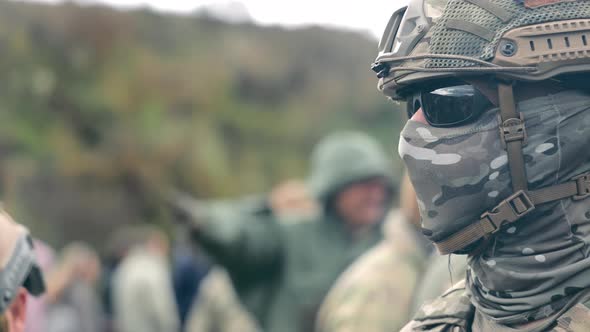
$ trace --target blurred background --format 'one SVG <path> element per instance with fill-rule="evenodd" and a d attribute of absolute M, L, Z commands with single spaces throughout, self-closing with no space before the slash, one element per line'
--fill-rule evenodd
<path fill-rule="evenodd" d="M 0 82 L 0 195 L 6 209 L 52 247 L 60 248 L 73 240 L 81 240 L 104 252 L 109 234 L 123 225 L 148 223 L 166 226 L 170 223 L 158 197 L 158 188 L 173 186 L 202 198 L 235 197 L 246 194 L 265 192 L 284 179 L 306 177 L 310 149 L 323 136 L 337 129 L 357 129 L 370 133 L 384 144 L 393 157 L 397 154 L 397 130 L 401 127 L 399 105 L 385 99 L 376 89 L 376 79 L 369 67 L 376 55 L 377 36 L 393 11 L 404 1 L 367 1 L 354 3 L 305 1 L 271 1 L 251 0 L 243 2 L 155 1 L 148 3 L 112 0 L 105 2 L 32 2 L 1 0 L 0 5 L 0 68 L 3 78 Z"/>
<path fill-rule="evenodd" d="M 37 258 L 45 275 L 47 293 L 39 299 L 28 299 L 26 332 L 166 332 L 259 331 L 258 326 L 276 332 L 302 324 L 298 331 L 311 331 L 322 299 L 345 267 L 383 238 L 384 212 L 396 203 L 402 165 L 397 156 L 398 133 L 404 122 L 403 106 L 388 100 L 376 90 L 377 80 L 370 67 L 377 54 L 378 39 L 391 14 L 406 1 L 341 2 L 304 0 L 190 1 L 180 0 L 0 1 L 0 201 L 14 218 L 28 227 L 35 238 Z M 306 186 L 312 150 L 321 138 L 340 130 L 357 130 L 371 135 L 384 146 L 396 176 L 379 173 L 360 179 L 341 169 L 349 182 L 339 183 L 336 167 L 329 166 L 330 194 L 315 202 Z M 275 241 L 284 247 L 267 245 L 269 256 L 280 257 L 259 269 L 258 261 L 243 263 L 240 254 L 249 252 L 241 241 L 222 243 L 238 257 L 229 261 L 198 238 L 206 226 L 194 226 L 192 239 L 164 198 L 171 188 L 198 198 L 203 222 L 205 211 L 243 211 L 215 219 L 219 228 L 258 236 L 248 238 L 253 248 Z M 401 235 L 416 250 L 402 249 L 398 252 L 421 252 L 423 246 L 414 223 L 415 198 L 411 188 L 406 188 L 410 213 L 391 213 Z M 383 157 L 371 143 L 358 149 L 341 135 L 346 157 L 375 163 Z M 302 257 L 310 263 L 283 278 L 282 267 L 300 261 L 283 259 L 283 250 L 293 250 L 286 257 Z M 283 306 L 267 303 L 280 314 L 261 314 L 256 291 Z M 289 214 L 297 212 L 318 222 L 287 224 Z M 392 284 L 411 291 L 414 276 Z M 396 269 L 391 275 L 399 277 L 401 269 L 394 259 L 384 259 Z M 247 210 L 248 197 L 257 197 L 256 209 Z M 241 224 L 220 223 L 244 218 Z M 398 307 L 409 311 L 408 300 Z M 348 152 L 360 150 L 362 158 Z M 278 239 L 290 239 L 290 246 Z"/>

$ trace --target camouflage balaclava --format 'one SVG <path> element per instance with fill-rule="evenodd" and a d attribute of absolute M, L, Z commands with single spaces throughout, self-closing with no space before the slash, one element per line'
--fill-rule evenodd
<path fill-rule="evenodd" d="M 524 218 L 501 229 L 482 253 L 471 258 L 466 282 L 475 306 L 485 317 L 501 324 L 519 324 L 549 316 L 578 301 L 590 286 L 590 201 L 586 200 L 575 201 L 569 198 L 539 206 Z M 483 212 L 493 207 L 512 193 L 506 152 L 502 145 L 498 125 L 498 109 L 491 109 L 473 124 L 452 128 L 436 128 L 410 119 L 401 134 L 399 152 L 407 166 L 418 196 L 424 234 L 433 241 L 442 239 L 477 220 Z M 590 155 L 587 145 L 590 141 L 590 95 L 573 91 L 567 91 L 529 100 L 518 103 L 518 110 L 524 114 L 528 136 L 524 152 L 529 186 L 532 190 L 561 183 L 590 170 Z"/>

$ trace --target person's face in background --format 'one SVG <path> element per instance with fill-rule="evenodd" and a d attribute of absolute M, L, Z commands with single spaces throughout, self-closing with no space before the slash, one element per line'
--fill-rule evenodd
<path fill-rule="evenodd" d="M 85 270 L 82 273 L 82 278 L 87 282 L 92 285 L 96 285 L 98 281 L 101 274 L 101 265 L 99 260 L 97 256 L 90 255 L 83 265 Z"/>
<path fill-rule="evenodd" d="M 97 282 L 101 272 L 101 266 L 100 259 L 96 252 L 92 248 L 85 244 L 81 243 L 73 243 L 64 249 L 61 267 L 65 273 L 69 275 L 72 281 L 79 280 L 89 284 L 94 286 Z"/>
<path fill-rule="evenodd" d="M 20 288 L 16 297 L 10 307 L 6 311 L 3 318 L 0 318 L 0 332 L 23 332 L 25 328 L 26 314 L 27 292 L 24 288 Z"/>
<path fill-rule="evenodd" d="M 382 178 L 374 178 L 352 184 L 336 195 L 335 204 L 336 211 L 341 218 L 345 221 L 347 225 L 354 229 L 362 228 L 373 225 L 380 221 L 385 214 L 390 196 L 386 179 Z"/>
<path fill-rule="evenodd" d="M 166 236 L 162 233 L 158 232 L 153 232 L 155 233 L 151 234 L 146 244 L 148 249 L 154 253 L 158 254 L 164 257 L 168 256 L 170 251 L 170 247 L 169 242 Z"/>

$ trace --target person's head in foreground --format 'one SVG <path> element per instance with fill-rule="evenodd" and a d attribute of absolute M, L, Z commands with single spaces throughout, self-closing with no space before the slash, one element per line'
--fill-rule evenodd
<path fill-rule="evenodd" d="M 590 300 L 590 115 L 590 95 L 586 78 L 590 78 L 590 1 L 556 0 L 411 0 L 408 7 L 402 8 L 393 15 L 379 46 L 379 54 L 373 67 L 379 79 L 379 89 L 392 99 L 406 101 L 409 120 L 400 135 L 399 152 L 408 169 L 418 197 L 424 235 L 431 240 L 442 254 L 466 254 L 470 256 L 466 285 L 476 311 L 475 322 L 487 320 L 499 325 L 518 326 L 551 320 L 578 304 Z"/>
<path fill-rule="evenodd" d="M 32 240 L 25 228 L 17 223 L 4 211 L 0 209 L 0 332 L 20 332 L 25 330 L 27 293 L 38 296 L 44 292 L 44 283 L 41 271 L 37 265 L 33 248 Z"/>

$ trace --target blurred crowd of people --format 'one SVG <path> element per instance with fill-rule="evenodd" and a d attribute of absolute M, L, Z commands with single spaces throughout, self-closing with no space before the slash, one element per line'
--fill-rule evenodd
<path fill-rule="evenodd" d="M 45 293 L 39 297 L 29 296 L 26 302 L 26 320 L 20 329 L 7 330 L 11 332 L 200 332 L 315 331 L 319 332 L 356 331 L 393 331 L 402 327 L 424 300 L 435 298 L 465 274 L 465 261 L 458 258 L 437 257 L 421 233 L 415 193 L 407 178 L 399 179 L 392 174 L 389 158 L 376 141 L 362 133 L 343 132 L 330 135 L 319 143 L 311 157 L 310 173 L 307 181 L 289 180 L 279 185 L 267 195 L 257 195 L 234 200 L 198 200 L 185 193 L 173 192 L 165 200 L 175 222 L 172 235 L 152 225 L 131 226 L 117 230 L 106 242 L 107 254 L 102 257 L 88 244 L 73 242 L 57 252 L 40 240 L 34 240 L 35 263 L 43 272 Z"/>

